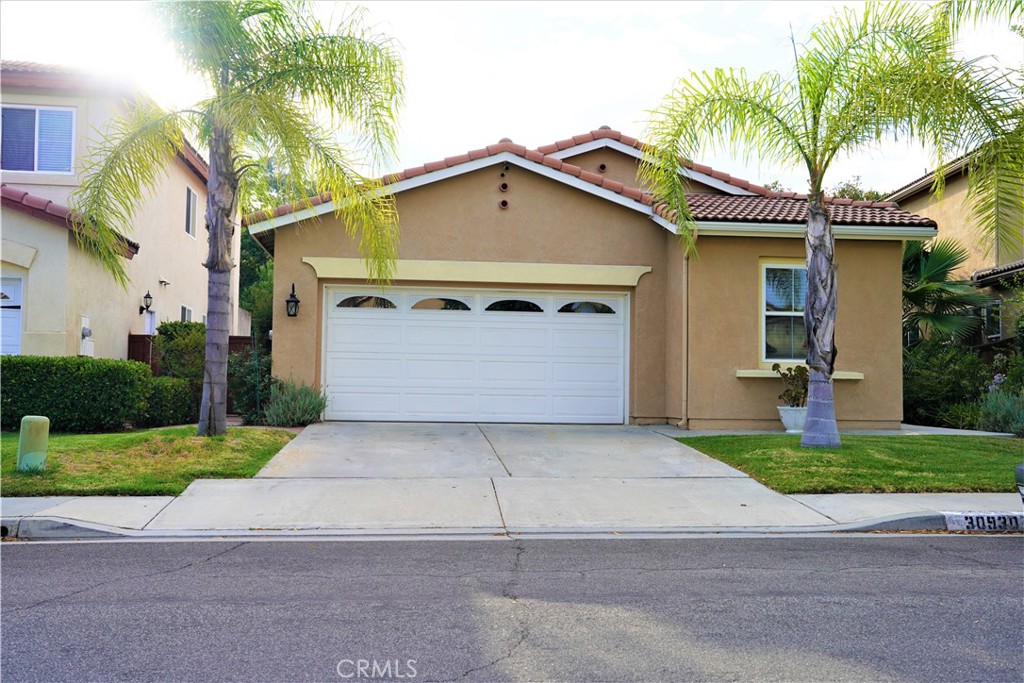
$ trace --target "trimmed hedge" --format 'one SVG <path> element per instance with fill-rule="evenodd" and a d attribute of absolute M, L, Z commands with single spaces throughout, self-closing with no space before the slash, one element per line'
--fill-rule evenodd
<path fill-rule="evenodd" d="M 0 360 L 3 388 L 0 394 L 0 427 L 6 430 L 18 429 L 23 415 L 42 415 L 50 418 L 50 429 L 54 432 L 96 432 L 121 430 L 144 411 L 151 371 L 147 365 L 133 361 L 71 357 L 3 356 Z"/>
<path fill-rule="evenodd" d="M 135 427 L 157 427 L 195 423 L 198 419 L 199 408 L 188 381 L 184 379 L 171 377 L 154 377 L 147 384 L 146 407 L 135 421 Z"/>

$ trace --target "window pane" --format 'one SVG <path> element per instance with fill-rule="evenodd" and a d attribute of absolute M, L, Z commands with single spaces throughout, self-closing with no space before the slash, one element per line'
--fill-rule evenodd
<path fill-rule="evenodd" d="M 802 361 L 806 360 L 806 338 L 803 316 L 766 316 L 765 327 L 765 360 L 793 360 Z"/>
<path fill-rule="evenodd" d="M 612 308 L 603 303 L 587 301 L 572 302 L 561 307 L 558 312 L 561 313 L 583 313 L 606 314 L 614 314 L 615 312 Z"/>
<path fill-rule="evenodd" d="M 2 142 L 0 142 L 0 165 L 3 169 L 33 171 L 34 165 L 35 110 L 31 109 L 2 108 Z"/>
<path fill-rule="evenodd" d="M 488 305 L 485 311 L 512 312 L 543 312 L 542 308 L 533 302 L 521 300 L 501 300 Z"/>
<path fill-rule="evenodd" d="M 71 167 L 73 136 L 73 113 L 69 111 L 39 110 L 39 136 L 38 171 L 71 172 Z"/>
<path fill-rule="evenodd" d="M 471 311 L 470 307 L 462 301 L 448 298 L 427 298 L 419 301 L 411 307 L 415 310 L 444 310 Z"/>
<path fill-rule="evenodd" d="M 395 304 L 386 298 L 373 296 L 353 296 L 345 299 L 337 304 L 337 308 L 365 308 L 388 309 L 396 309 Z"/>
<path fill-rule="evenodd" d="M 767 268 L 765 272 L 765 303 L 767 311 L 803 311 L 806 294 L 806 272 L 804 268 Z"/>

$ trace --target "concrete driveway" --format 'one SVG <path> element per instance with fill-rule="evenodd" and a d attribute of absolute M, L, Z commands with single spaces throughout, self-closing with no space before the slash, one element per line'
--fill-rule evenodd
<path fill-rule="evenodd" d="M 639 426 L 404 423 L 321 423 L 307 428 L 255 475 L 260 478 L 447 478 L 643 478 L 742 477 L 746 475 L 666 436 Z"/>

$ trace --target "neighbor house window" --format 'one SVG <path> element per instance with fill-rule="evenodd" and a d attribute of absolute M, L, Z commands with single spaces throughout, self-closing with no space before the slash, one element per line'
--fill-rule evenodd
<path fill-rule="evenodd" d="M 180 320 L 183 322 L 191 322 L 193 313 L 191 308 L 183 305 L 181 307 L 181 313 Z"/>
<path fill-rule="evenodd" d="M 42 107 L 3 106 L 2 111 L 2 145 L 0 149 L 0 164 L 3 170 L 35 172 L 68 173 L 72 172 L 75 113 L 75 109 Z"/>
<path fill-rule="evenodd" d="M 804 266 L 793 264 L 762 264 L 762 294 L 761 301 L 762 335 L 762 362 L 806 362 L 806 338 L 804 322 L 804 305 L 806 293 L 806 270 Z"/>
<path fill-rule="evenodd" d="M 187 186 L 186 191 L 186 209 L 185 232 L 195 238 L 197 233 L 196 223 L 197 225 L 198 194 Z"/>

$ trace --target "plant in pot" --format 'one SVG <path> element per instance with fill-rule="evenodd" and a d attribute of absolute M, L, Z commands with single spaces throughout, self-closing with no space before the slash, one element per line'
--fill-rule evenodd
<path fill-rule="evenodd" d="M 787 433 L 802 433 L 806 417 L 809 373 L 806 366 L 799 365 L 783 369 L 780 364 L 774 363 L 771 369 L 782 377 L 785 389 L 778 397 L 786 404 L 778 407 L 779 415 Z"/>

